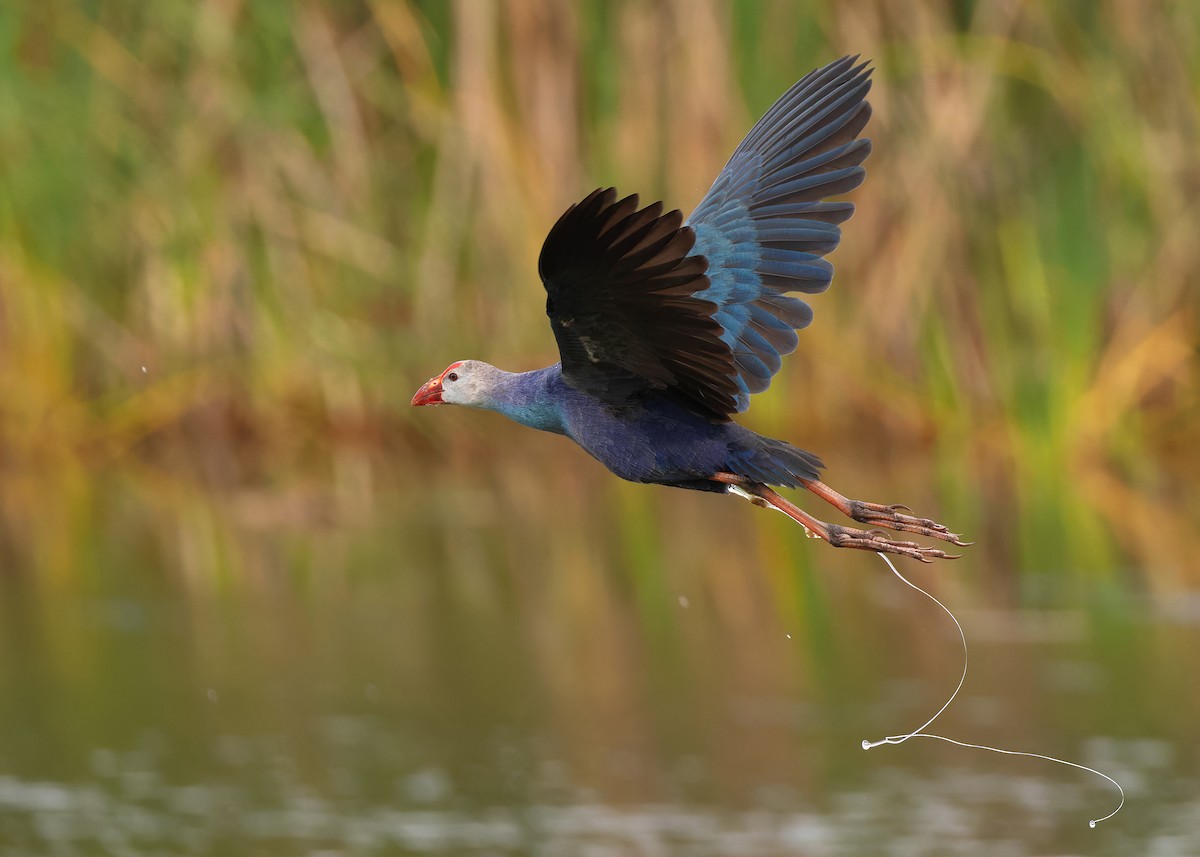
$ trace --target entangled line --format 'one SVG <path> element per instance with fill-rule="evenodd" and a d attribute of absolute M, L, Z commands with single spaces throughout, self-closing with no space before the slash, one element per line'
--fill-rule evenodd
<path fill-rule="evenodd" d="M 937 604 L 953 621 L 959 633 L 963 651 L 963 668 L 958 684 L 948 699 L 935 714 L 920 727 L 904 735 L 886 737 L 873 742 L 865 739 L 861 742 L 864 751 L 887 744 L 898 745 L 912 738 L 925 738 L 938 740 L 962 747 L 989 751 L 999 754 L 1035 758 L 1090 772 L 1111 782 L 1120 792 L 1120 802 L 1112 812 L 1100 818 L 1089 820 L 1089 827 L 1094 828 L 1100 823 L 1113 817 L 1124 806 L 1125 794 L 1123 787 L 1112 777 L 1088 766 L 1032 752 L 1008 750 L 984 745 L 964 742 L 923 731 L 929 726 L 947 709 L 957 696 L 965 681 L 969 660 L 966 636 L 957 618 L 941 601 L 903 576 L 887 556 L 882 553 L 878 553 L 895 575 L 905 584 Z"/>

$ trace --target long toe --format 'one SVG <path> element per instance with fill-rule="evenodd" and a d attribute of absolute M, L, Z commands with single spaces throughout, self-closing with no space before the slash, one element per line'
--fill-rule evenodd
<path fill-rule="evenodd" d="M 714 475 L 713 480 L 731 486 L 731 491 L 752 500 L 760 499 L 804 526 L 807 534 L 824 540 L 833 546 L 908 556 L 924 562 L 931 562 L 937 559 L 959 559 L 941 549 L 925 547 L 915 542 L 894 539 L 880 529 L 863 530 L 827 523 L 818 519 L 781 496 L 769 486 L 748 481 L 734 474 L 719 473 Z M 906 529 L 919 534 L 932 535 L 960 544 L 954 534 L 948 534 L 943 526 L 940 530 L 932 529 L 925 524 L 938 525 L 923 519 L 909 519 L 921 523 L 920 528 L 915 525 L 898 527 L 894 518 L 885 517 L 878 522 L 889 529 Z M 806 486 L 849 514 L 852 503 L 819 482 L 805 482 Z M 890 512 L 894 517 L 909 518 L 892 509 L 874 504 L 859 504 L 866 511 Z"/>
<path fill-rule="evenodd" d="M 849 515 L 855 520 L 870 526 L 881 527 L 896 531 L 909 532 L 946 541 L 958 546 L 968 546 L 974 543 L 962 541 L 960 534 L 950 532 L 946 526 L 930 519 L 904 514 L 899 510 L 909 508 L 901 504 L 886 505 L 861 501 L 849 501 Z"/>
<path fill-rule="evenodd" d="M 912 511 L 903 504 L 886 505 L 850 499 L 819 480 L 801 480 L 804 487 L 855 520 L 871 527 L 881 527 L 895 531 L 912 533 L 945 541 L 958 546 L 967 546 L 971 544 L 962 540 L 960 535 L 949 531 L 948 527 L 930 519 L 904 513 Z"/>
<path fill-rule="evenodd" d="M 930 564 L 936 559 L 958 559 L 961 555 L 952 555 L 941 549 L 925 547 L 915 542 L 892 539 L 880 530 L 867 531 L 838 525 L 827 525 L 827 540 L 831 546 L 908 556 Z"/>

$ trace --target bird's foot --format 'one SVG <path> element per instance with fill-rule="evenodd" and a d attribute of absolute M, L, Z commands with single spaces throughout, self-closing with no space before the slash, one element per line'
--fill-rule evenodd
<path fill-rule="evenodd" d="M 911 511 L 908 507 L 901 504 L 886 505 L 856 500 L 849 500 L 849 517 L 868 526 L 878 527 L 930 537 L 946 541 L 958 546 L 968 546 L 974 543 L 961 541 L 961 535 L 952 532 L 944 525 L 930 519 L 904 514 L 900 510 Z"/>
<path fill-rule="evenodd" d="M 948 527 L 933 520 L 902 513 L 912 511 L 904 504 L 893 504 L 887 505 L 856 500 L 850 500 L 819 480 L 807 481 L 803 482 L 807 489 L 836 507 L 846 516 L 871 527 L 880 527 L 896 531 L 912 533 L 949 542 L 957 546 L 970 546 L 972 542 L 963 541 L 960 535 L 949 531 Z"/>
<path fill-rule="evenodd" d="M 743 497 L 756 505 L 765 506 L 782 512 L 803 526 L 808 536 L 822 539 L 832 546 L 907 556 L 930 564 L 936 559 L 958 559 L 959 555 L 952 555 L 941 549 L 925 547 L 915 542 L 892 539 L 888 534 L 878 529 L 864 530 L 827 523 L 816 518 L 788 501 L 768 486 L 748 481 L 733 474 L 718 473 L 713 479 L 728 485 L 729 492 Z"/>
<path fill-rule="evenodd" d="M 925 547 L 915 542 L 891 539 L 884 531 L 878 529 L 864 530 L 832 524 L 824 524 L 824 533 L 817 531 L 818 536 L 825 539 L 831 546 L 895 554 L 911 557 L 927 563 L 932 563 L 934 559 L 958 559 L 960 555 L 952 555 L 941 549 Z"/>

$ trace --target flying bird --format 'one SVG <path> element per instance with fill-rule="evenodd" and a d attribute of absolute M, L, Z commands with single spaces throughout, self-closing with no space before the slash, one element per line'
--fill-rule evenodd
<path fill-rule="evenodd" d="M 934 520 L 907 515 L 908 507 L 851 500 L 820 481 L 821 460 L 814 454 L 741 427 L 730 418 L 748 409 L 752 394 L 765 391 L 814 315 L 808 303 L 788 293 L 819 294 L 830 286 L 833 270 L 825 256 L 839 244 L 841 224 L 853 214 L 853 203 L 829 200 L 861 185 L 871 140 L 859 137 L 869 119 L 870 67 L 847 56 L 803 77 L 774 104 L 739 145 L 695 211 L 685 220 L 678 209 L 664 213 L 661 201 L 641 208 L 636 194 L 620 198 L 614 188 L 595 190 L 560 216 L 545 240 L 537 266 L 547 294 L 546 310 L 562 361 L 542 369 L 514 374 L 477 360 L 457 361 L 420 387 L 411 405 L 459 404 L 498 412 L 523 425 L 569 437 L 618 476 L 630 481 L 739 495 L 758 505 L 780 510 L 830 545 L 910 556 L 926 562 L 955 555 L 890 536 L 880 528 L 930 537 L 957 545 L 969 544 Z M 870 530 L 823 522 L 779 495 L 773 487 L 804 487 Z"/>

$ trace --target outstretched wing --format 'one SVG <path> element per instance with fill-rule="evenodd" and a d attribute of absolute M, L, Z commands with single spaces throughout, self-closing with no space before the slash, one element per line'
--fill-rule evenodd
<path fill-rule="evenodd" d="M 618 200 L 615 189 L 596 190 L 561 216 L 547 237 L 539 259 L 539 272 L 547 292 L 547 312 L 559 347 L 564 378 L 577 389 L 618 406 L 657 390 L 694 412 L 715 419 L 725 419 L 734 410 L 739 389 L 731 351 L 722 338 L 722 328 L 713 317 L 717 305 L 696 295 L 708 291 L 705 257 L 691 253 L 696 239 L 693 230 L 683 225 L 680 211 L 663 212 L 660 202 L 639 210 L 637 195 Z"/>
<path fill-rule="evenodd" d="M 794 291 L 816 295 L 829 287 L 833 266 L 822 257 L 839 245 L 841 224 L 854 213 L 852 203 L 823 201 L 856 188 L 865 178 L 862 162 L 870 152 L 870 139 L 856 139 L 872 114 L 865 99 L 870 87 L 870 70 L 855 57 L 845 57 L 806 75 L 773 105 L 741 143 L 687 223 L 695 232 L 694 254 L 707 258 L 708 288 L 695 296 L 714 304 L 714 320 L 723 328 L 719 338 L 732 352 L 737 390 L 733 412 L 746 411 L 750 395 L 765 390 L 781 365 L 781 357 L 794 351 L 798 341 L 795 331 L 810 324 L 813 310 L 803 301 L 785 294 Z"/>
<path fill-rule="evenodd" d="M 869 118 L 869 70 L 845 57 L 799 80 L 754 126 L 685 225 L 678 210 L 663 214 L 661 202 L 639 210 L 636 195 L 618 200 L 615 189 L 598 190 L 566 211 L 550 231 L 539 259 L 539 271 L 547 292 L 547 311 L 559 347 L 564 378 L 578 389 L 617 406 L 657 391 L 697 414 L 721 421 L 748 407 L 750 394 L 766 389 L 785 355 L 797 346 L 796 330 L 811 322 L 811 308 L 785 292 L 821 293 L 831 282 L 832 268 L 822 257 L 839 244 L 841 223 L 854 212 L 851 203 L 823 201 L 859 186 L 871 141 L 855 139 Z"/>

